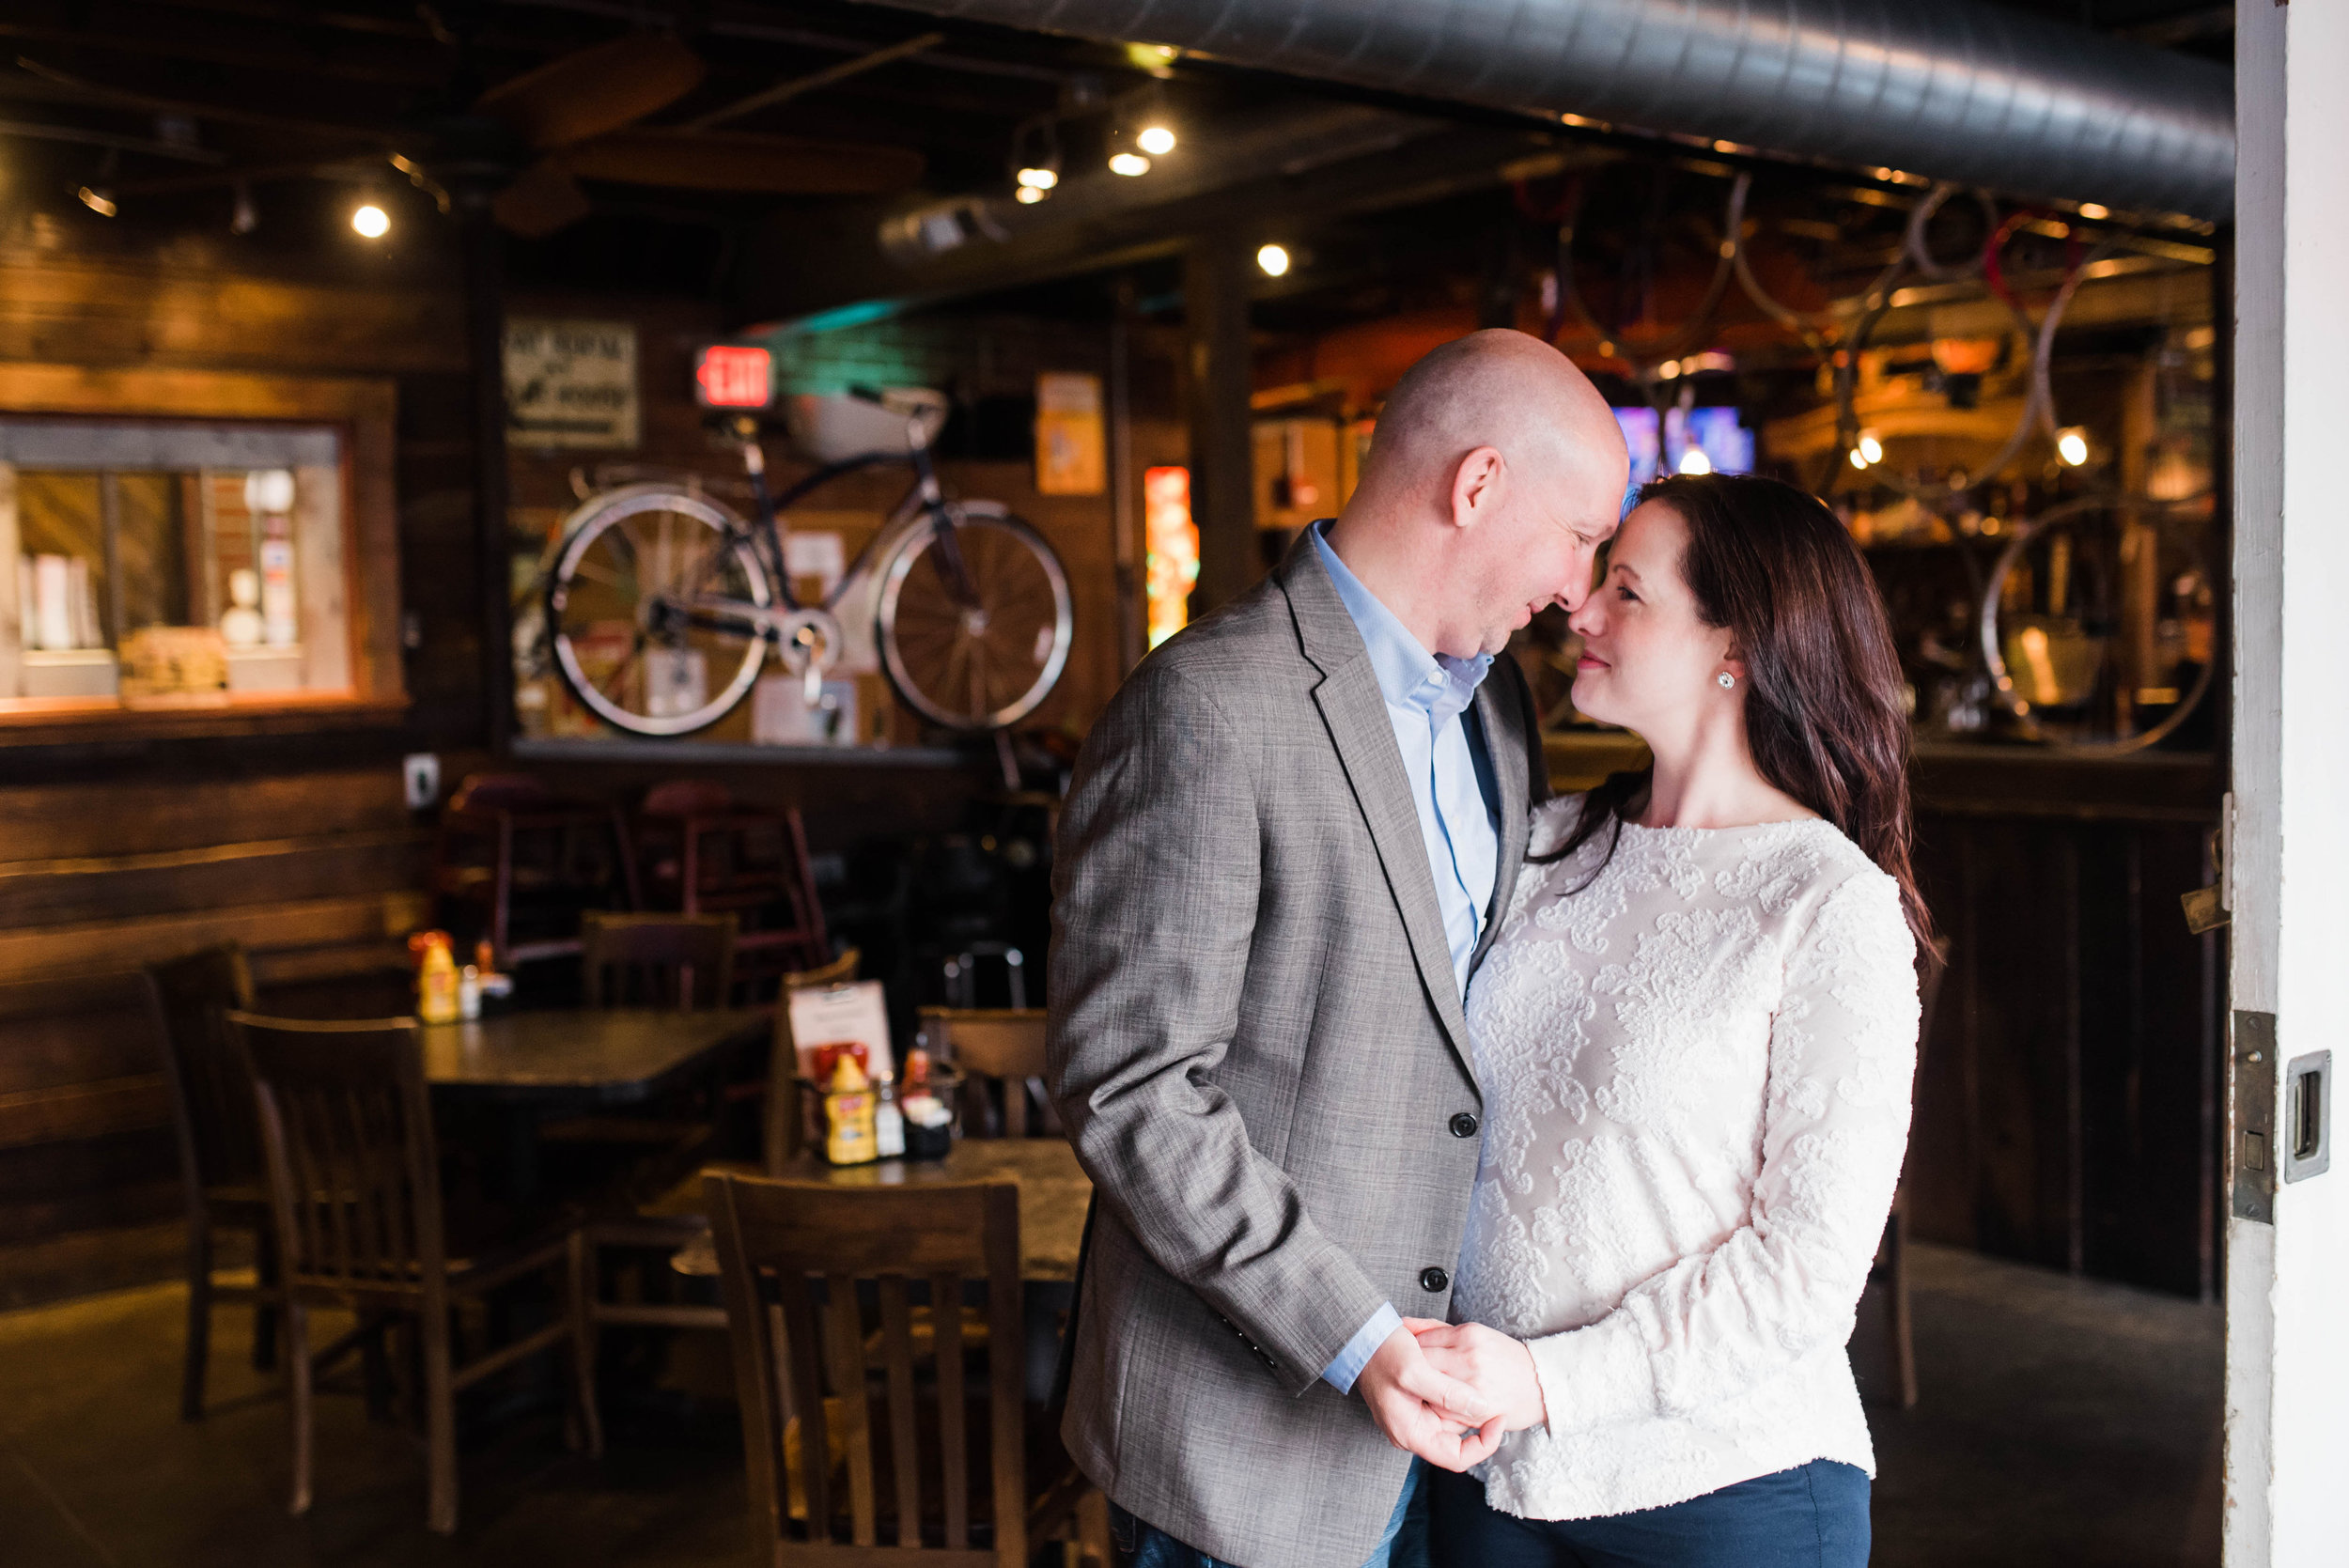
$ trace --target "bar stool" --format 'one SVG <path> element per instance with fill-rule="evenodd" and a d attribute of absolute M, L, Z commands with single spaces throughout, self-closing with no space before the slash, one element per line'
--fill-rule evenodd
<path fill-rule="evenodd" d="M 469 775 L 443 814 L 430 886 L 438 901 L 473 911 L 475 928 L 485 932 L 502 967 L 580 953 L 577 915 L 596 892 L 607 899 L 616 893 L 624 908 L 641 908 L 642 899 L 629 831 L 617 809 L 561 798 L 530 775 Z M 585 874 L 591 867 L 587 846 L 599 842 L 610 864 L 600 881 Z"/>
<path fill-rule="evenodd" d="M 654 905 L 687 914 L 734 913 L 740 922 L 736 946 L 737 970 L 760 977 L 817 968 L 831 960 L 830 944 L 809 862 L 803 822 L 796 808 L 777 810 L 742 805 L 722 784 L 680 779 L 650 790 L 640 810 L 637 833 L 644 880 Z"/>

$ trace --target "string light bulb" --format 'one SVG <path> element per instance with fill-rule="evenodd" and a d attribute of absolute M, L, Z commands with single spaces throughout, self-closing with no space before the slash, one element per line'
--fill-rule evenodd
<path fill-rule="evenodd" d="M 1045 188 L 1023 184 L 1014 192 L 1015 200 L 1023 205 L 1033 205 L 1045 199 L 1047 193 Z"/>
<path fill-rule="evenodd" d="M 1714 466 L 1708 456 L 1701 446 L 1691 443 L 1685 448 L 1676 469 L 1681 474 L 1693 475 L 1708 474 L 1713 472 Z"/>
<path fill-rule="evenodd" d="M 1162 156 L 1173 151 L 1177 144 L 1177 139 L 1172 129 L 1161 123 L 1154 123 L 1141 130 L 1136 136 L 1136 144 L 1142 152 L 1154 157 Z"/>
<path fill-rule="evenodd" d="M 363 237 L 371 240 L 381 238 L 387 234 L 391 225 L 388 215 L 382 208 L 371 202 L 360 206 L 351 213 L 350 224 L 353 230 Z"/>
<path fill-rule="evenodd" d="M 1020 188 L 1043 193 L 1054 189 L 1060 180 L 1057 169 L 1047 166 L 1037 165 L 1023 167 L 1018 170 L 1016 178 Z"/>
<path fill-rule="evenodd" d="M 1256 254 L 1256 260 L 1261 271 L 1270 277 L 1281 277 L 1287 273 L 1292 264 L 1292 257 L 1286 248 L 1277 243 L 1266 243 Z"/>
<path fill-rule="evenodd" d="M 1150 159 L 1134 152 L 1120 151 L 1108 160 L 1108 166 L 1112 173 L 1128 178 L 1139 177 L 1149 172 L 1151 165 Z"/>
<path fill-rule="evenodd" d="M 2079 467 L 2085 465 L 2090 458 L 2090 446 L 2085 429 L 2080 427 L 2069 427 L 2059 431 L 2055 448 L 2060 460 L 2067 467 Z"/>
<path fill-rule="evenodd" d="M 1880 440 L 1873 430 L 1862 430 L 1859 434 L 1854 454 L 1854 467 L 1864 468 L 1872 466 L 1883 460 L 1884 451 Z"/>

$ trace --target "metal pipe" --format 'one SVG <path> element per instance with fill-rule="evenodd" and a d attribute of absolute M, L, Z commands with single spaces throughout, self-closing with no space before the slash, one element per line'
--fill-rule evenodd
<path fill-rule="evenodd" d="M 2224 221 L 2232 212 L 2234 154 L 2232 76 L 2225 66 L 1973 0 L 1460 0 L 1416 6 L 1386 0 L 865 0 L 924 14 L 1087 38 L 1162 44 L 1230 63 L 1384 91 L 1706 140 L 1848 166 L 1890 168 L 2012 193 Z"/>

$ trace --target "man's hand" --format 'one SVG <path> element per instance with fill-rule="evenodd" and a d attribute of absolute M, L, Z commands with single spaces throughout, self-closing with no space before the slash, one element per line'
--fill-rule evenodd
<path fill-rule="evenodd" d="M 1522 1342 L 1478 1323 L 1451 1324 L 1405 1317 L 1404 1325 L 1414 1336 L 1426 1362 L 1439 1374 L 1470 1386 L 1484 1401 L 1484 1410 L 1497 1413 L 1502 1431 L 1513 1432 L 1547 1423 L 1545 1396 L 1530 1351 Z"/>
<path fill-rule="evenodd" d="M 1462 1471 L 1486 1458 L 1498 1446 L 1504 1429 L 1492 1403 L 1475 1389 L 1431 1368 L 1409 1327 L 1396 1328 L 1366 1363 L 1355 1384 L 1382 1433 L 1395 1445 L 1448 1470 Z"/>

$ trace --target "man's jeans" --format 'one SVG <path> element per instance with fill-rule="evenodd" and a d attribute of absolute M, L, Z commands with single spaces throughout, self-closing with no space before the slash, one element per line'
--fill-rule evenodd
<path fill-rule="evenodd" d="M 1406 1483 L 1379 1542 L 1362 1568 L 1428 1568 L 1426 1489 L 1423 1480 L 1424 1462 L 1413 1459 Z M 1121 1568 L 1237 1568 L 1180 1542 L 1165 1532 L 1112 1505 L 1112 1525 Z"/>

